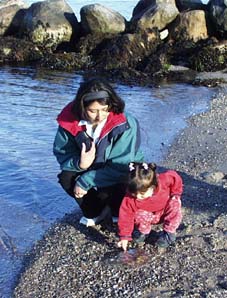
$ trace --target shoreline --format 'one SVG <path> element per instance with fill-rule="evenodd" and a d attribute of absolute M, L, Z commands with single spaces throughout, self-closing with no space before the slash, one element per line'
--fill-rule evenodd
<path fill-rule="evenodd" d="M 220 87 L 211 100 L 210 106 L 208 110 L 191 117 L 188 120 L 188 125 L 175 140 L 171 146 L 170 151 L 164 159 L 162 164 L 168 167 L 173 167 L 176 169 L 181 170 L 192 175 L 197 178 L 204 172 L 221 172 L 227 173 L 227 158 L 226 160 L 227 153 L 227 84 Z"/>
<path fill-rule="evenodd" d="M 156 248 L 153 237 L 149 237 L 148 242 L 142 250 L 140 257 L 128 263 L 119 262 L 120 250 L 116 248 L 116 226 L 105 225 L 92 228 L 85 228 L 78 223 L 81 214 L 77 213 L 67 215 L 52 227 L 27 255 L 24 261 L 24 269 L 14 293 L 16 298 L 23 297 L 94 297 L 98 298 L 115 297 L 143 297 L 168 298 L 172 297 L 187 298 L 201 297 L 214 298 L 224 297 L 227 292 L 227 276 L 225 262 L 227 244 L 226 235 L 227 217 L 226 213 L 227 183 L 227 86 L 222 86 L 211 101 L 211 106 L 207 111 L 192 117 L 188 120 L 188 125 L 175 140 L 163 161 L 158 164 L 162 167 L 175 169 L 181 174 L 184 181 L 184 193 L 182 198 L 184 215 L 182 223 L 178 231 L 176 244 L 165 251 L 161 251 Z M 161 228 L 157 225 L 157 230 Z"/>

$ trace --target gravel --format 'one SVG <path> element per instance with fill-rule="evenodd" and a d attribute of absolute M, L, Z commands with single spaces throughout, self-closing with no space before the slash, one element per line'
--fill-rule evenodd
<path fill-rule="evenodd" d="M 166 168 L 176 169 L 182 176 L 184 183 L 184 193 L 182 198 L 184 218 L 178 231 L 176 244 L 166 249 L 158 249 L 155 245 L 157 234 L 161 227 L 157 225 L 144 246 L 136 246 L 133 242 L 127 255 L 116 247 L 117 237 L 117 226 L 107 222 L 95 227 L 86 228 L 78 223 L 81 214 L 76 213 L 67 215 L 53 226 L 25 257 L 23 270 L 18 278 L 18 282 L 14 292 L 15 297 L 32 298 L 37 297 L 54 298 L 87 297 L 91 298 L 124 297 L 171 298 L 169 297 L 190 298 L 204 297 L 211 298 L 227 297 L 227 270 L 226 266 L 227 246 L 227 123 L 227 97 L 226 87 L 222 86 L 212 101 L 210 110 L 189 119 L 188 127 L 181 134 L 171 147 L 165 159 L 160 165 L 160 171 Z"/>

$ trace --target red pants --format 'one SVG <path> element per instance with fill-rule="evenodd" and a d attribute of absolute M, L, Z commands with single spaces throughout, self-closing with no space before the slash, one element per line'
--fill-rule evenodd
<path fill-rule="evenodd" d="M 136 212 L 135 217 L 135 225 L 140 232 L 144 234 L 149 234 L 152 228 L 153 223 L 154 224 L 158 224 L 163 223 L 163 230 L 167 232 L 174 233 L 175 233 L 180 224 L 182 219 L 181 204 L 181 199 L 178 197 L 172 197 L 168 202 L 164 210 L 156 212 L 152 212 L 146 211 L 141 209 Z"/>

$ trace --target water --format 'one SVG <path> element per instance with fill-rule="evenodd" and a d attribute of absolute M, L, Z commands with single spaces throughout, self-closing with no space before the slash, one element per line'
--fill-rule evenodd
<path fill-rule="evenodd" d="M 63 192 L 57 182 L 56 175 L 59 171 L 59 167 L 52 153 L 52 144 L 57 129 L 56 116 L 65 105 L 74 98 L 77 89 L 83 78 L 79 75 L 71 73 L 44 71 L 32 68 L 8 67 L 0 67 L 0 74 L 0 173 L 0 297 L 8 298 L 16 275 L 21 267 L 21 262 L 25 253 L 56 219 L 62 217 L 76 208 L 75 202 Z M 178 132 L 186 126 L 186 119 L 191 115 L 206 110 L 214 91 L 205 87 L 197 87 L 185 84 L 167 84 L 158 88 L 130 87 L 120 84 L 115 86 L 116 90 L 125 101 L 127 110 L 136 116 L 140 123 L 142 135 L 142 148 L 148 161 L 159 161 Z"/>

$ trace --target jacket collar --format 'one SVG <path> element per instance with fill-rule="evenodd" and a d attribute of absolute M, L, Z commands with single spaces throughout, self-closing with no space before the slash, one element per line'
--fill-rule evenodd
<path fill-rule="evenodd" d="M 76 120 L 76 119 L 73 113 L 72 114 L 73 101 L 63 108 L 63 109 L 60 113 L 57 118 L 57 121 L 59 125 L 60 126 L 69 132 L 74 136 L 76 136 L 78 132 L 79 132 L 86 129 L 86 127 L 82 125 L 83 126 L 78 125 L 80 121 Z M 127 122 L 126 116 L 123 113 L 119 114 L 115 114 L 112 112 L 110 112 L 106 122 L 101 132 L 100 137 L 101 138 L 105 136 L 107 134 L 115 127 Z"/>

